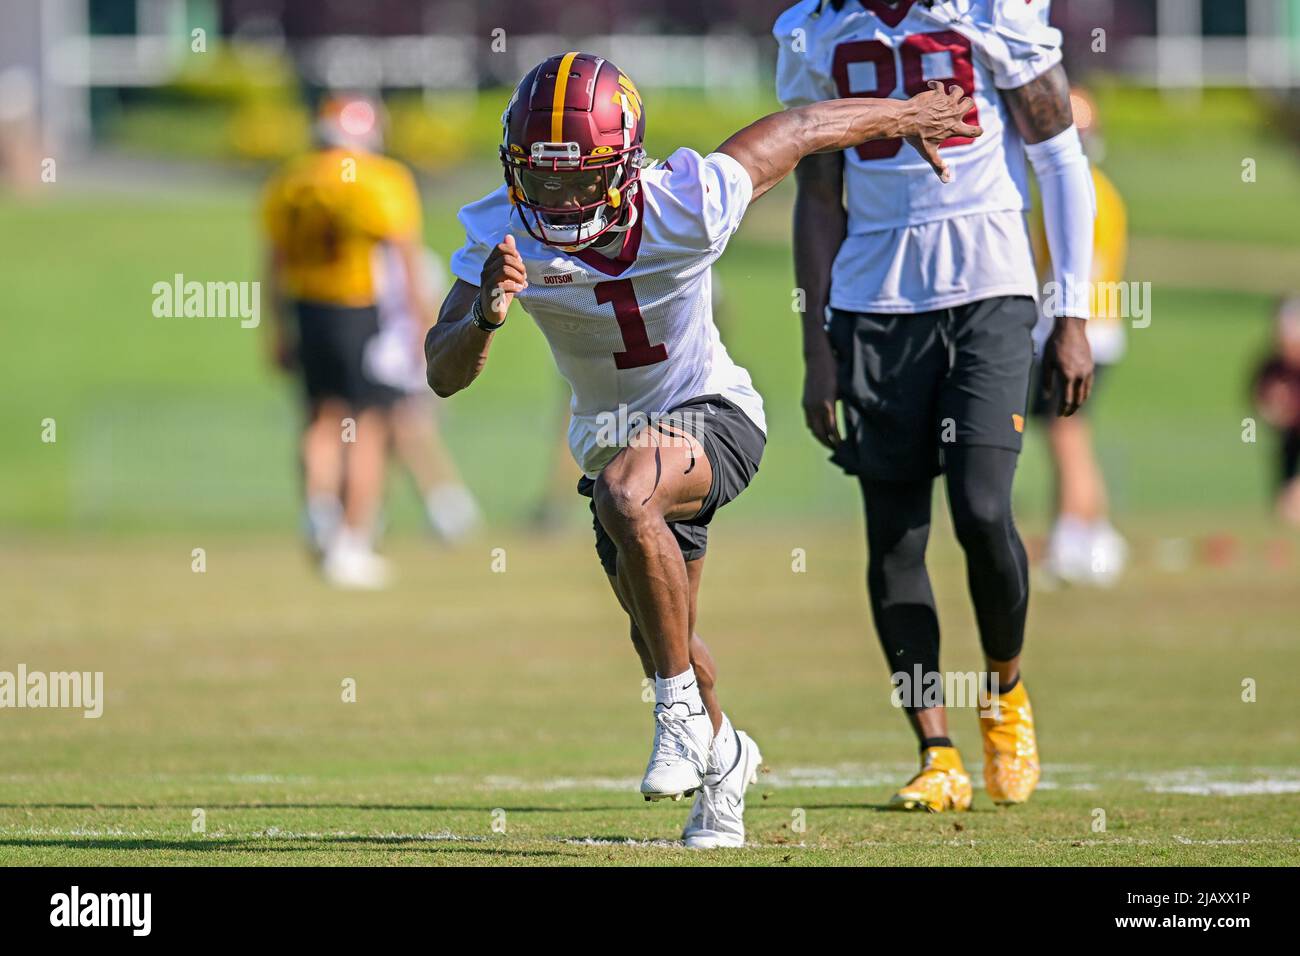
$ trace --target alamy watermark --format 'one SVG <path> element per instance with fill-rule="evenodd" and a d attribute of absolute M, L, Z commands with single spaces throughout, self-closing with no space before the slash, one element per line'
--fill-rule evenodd
<path fill-rule="evenodd" d="M 129 928 L 135 937 L 150 936 L 151 926 L 152 894 L 148 892 L 83 892 L 78 885 L 72 885 L 69 891 L 52 894 L 50 901 L 51 909 L 49 922 L 52 927 L 112 927 Z"/>
<path fill-rule="evenodd" d="M 1134 329 L 1150 327 L 1152 314 L 1152 283 L 1132 281 L 1106 282 L 1076 282 L 1067 277 L 1064 283 L 1051 280 L 1043 285 L 1043 311 L 1049 315 L 1074 314 L 1067 307 L 1074 303 L 1092 303 L 1094 317 L 1129 320 Z"/>
<path fill-rule="evenodd" d="M 999 679 L 996 674 L 985 672 L 924 672 L 920 664 L 915 664 L 911 673 L 900 671 L 891 674 L 892 691 L 891 703 L 894 707 L 918 710 L 940 707 L 959 708 L 978 708 L 980 716 L 993 717 L 997 712 Z"/>
<path fill-rule="evenodd" d="M 599 447 L 691 447 L 695 435 L 699 434 L 705 418 L 705 412 L 687 408 L 664 412 L 648 413 L 629 409 L 626 404 L 620 404 L 616 411 L 602 411 L 595 416 L 597 425 L 596 442 Z"/>
<path fill-rule="evenodd" d="M 0 709 L 50 708 L 55 709 L 82 709 L 84 718 L 95 719 L 102 717 L 104 672 L 51 672 L 29 671 L 26 665 L 20 663 L 16 672 L 0 671 Z"/>
<path fill-rule="evenodd" d="M 158 318 L 239 318 L 241 328 L 256 328 L 260 323 L 261 281 L 187 281 L 182 273 L 176 273 L 172 280 L 155 282 L 151 290 L 153 295 L 152 314 Z"/>

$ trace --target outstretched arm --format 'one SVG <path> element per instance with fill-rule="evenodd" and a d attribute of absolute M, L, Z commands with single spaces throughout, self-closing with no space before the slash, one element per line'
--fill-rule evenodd
<path fill-rule="evenodd" d="M 843 150 L 875 139 L 905 137 L 926 159 L 945 182 L 952 178 L 938 150 L 939 143 L 952 136 L 978 137 L 983 131 L 962 121 L 974 104 L 957 86 L 947 93 L 939 81 L 930 81 L 930 89 L 906 101 L 884 98 L 843 98 L 814 103 L 765 116 L 731 136 L 716 149 L 735 158 L 751 176 L 754 200 L 785 178 L 806 155 Z"/>
<path fill-rule="evenodd" d="M 1058 415 L 1072 415 L 1087 399 L 1092 388 L 1093 362 L 1085 328 L 1090 311 L 1095 205 L 1091 175 L 1073 119 L 1067 74 L 1059 64 L 1024 86 L 1003 92 L 1003 98 L 1015 122 L 1039 182 L 1045 227 L 1052 261 L 1053 280 L 1057 287 L 1054 328 L 1044 348 L 1044 387 L 1048 394 L 1059 387 Z"/>

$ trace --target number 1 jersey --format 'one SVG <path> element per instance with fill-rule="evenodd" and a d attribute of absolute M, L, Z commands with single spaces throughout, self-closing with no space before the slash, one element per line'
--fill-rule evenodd
<path fill-rule="evenodd" d="M 918 153 L 900 139 L 873 141 L 845 151 L 844 174 L 849 231 L 835 261 L 830 305 L 852 312 L 917 313 L 1004 295 L 1036 295 L 1036 278 L 1024 214 L 1030 202 L 1023 145 L 1001 101 L 999 90 L 1021 87 L 1061 62 L 1060 33 L 1048 24 L 1050 0 L 898 0 L 847 0 L 838 12 L 823 0 L 803 0 L 778 17 L 773 32 L 779 44 L 776 93 L 788 108 L 837 97 L 909 98 L 925 90 L 930 79 L 961 87 L 976 103 L 966 120 L 984 128 L 980 139 L 952 137 L 940 147 L 955 177 L 944 185 Z"/>
<path fill-rule="evenodd" d="M 749 174 L 734 158 L 718 152 L 704 156 L 684 147 L 657 166 L 642 171 L 634 199 L 636 217 L 613 258 L 589 249 L 571 253 L 533 240 L 514 215 L 504 186 L 459 212 L 468 241 L 451 259 L 451 270 L 462 280 L 479 286 L 482 266 L 494 246 L 511 233 L 526 267 L 528 286 L 517 298 L 547 339 L 559 370 L 573 390 L 569 446 L 586 475 L 595 476 L 625 443 L 629 431 L 689 399 L 715 393 L 735 403 L 760 429 L 765 429 L 763 406 L 747 371 L 734 363 L 722 344 L 712 316 L 711 267 L 739 225 L 753 193 Z"/>

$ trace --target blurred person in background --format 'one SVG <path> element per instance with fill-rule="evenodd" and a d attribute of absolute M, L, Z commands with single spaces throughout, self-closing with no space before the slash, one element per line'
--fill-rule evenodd
<path fill-rule="evenodd" d="M 402 395 L 391 407 L 389 420 L 394 458 L 410 478 L 419 496 L 429 527 L 443 542 L 456 543 L 472 532 L 482 521 L 476 500 L 461 479 L 455 463 L 443 441 L 438 419 L 440 401 L 425 382 L 423 341 L 436 316 L 431 310 L 420 316 L 412 313 L 412 302 L 439 303 L 448 286 L 446 269 L 432 250 L 424 248 L 418 261 L 419 273 L 413 277 L 408 275 L 406 259 L 398 247 L 384 242 L 375 248 L 375 262 L 380 332 L 367 343 L 363 366 L 371 378 L 401 391 Z M 409 285 L 414 281 L 423 287 L 413 297 Z"/>
<path fill-rule="evenodd" d="M 381 333 L 374 262 L 377 247 L 390 244 L 405 265 L 406 276 L 419 276 L 423 260 L 420 201 L 413 177 L 404 166 L 379 154 L 382 138 L 378 106 L 368 98 L 354 96 L 326 98 L 315 123 L 315 149 L 287 163 L 264 188 L 262 213 L 267 239 L 267 275 L 274 305 L 271 346 L 276 364 L 299 375 L 308 407 L 301 446 L 307 535 L 326 579 L 335 586 L 370 589 L 384 587 L 390 574 L 386 562 L 373 551 L 373 536 L 382 496 L 392 408 L 404 393 L 374 377 L 365 360 L 368 345 Z M 422 299 L 425 283 L 407 282 L 411 316 L 430 315 L 433 305 Z"/>
<path fill-rule="evenodd" d="M 1042 569 L 1050 579 L 1080 585 L 1109 586 L 1117 580 L 1127 561 L 1127 544 L 1109 521 L 1107 488 L 1095 453 L 1091 425 L 1085 406 L 1075 416 L 1061 417 L 1054 414 L 1060 400 L 1059 389 L 1049 391 L 1043 379 L 1042 361 L 1035 363 L 1029 415 L 1045 426 L 1054 471 L 1055 513 Z M 1070 91 L 1073 114 L 1091 164 L 1097 211 L 1094 226 L 1092 316 L 1085 328 L 1094 359 L 1094 390 L 1125 351 L 1124 317 L 1110 311 L 1120 298 L 1106 294 L 1107 287 L 1124 279 L 1128 243 L 1126 207 L 1113 182 L 1097 167 L 1105 155 L 1098 112 L 1091 95 L 1078 86 Z M 1051 280 L 1052 260 L 1040 206 L 1035 207 L 1030 224 L 1040 283 Z M 1045 309 L 1033 333 L 1039 357 L 1054 324 Z"/>
<path fill-rule="evenodd" d="M 1259 415 L 1279 432 L 1281 456 L 1276 504 L 1279 517 L 1292 528 L 1300 529 L 1300 296 L 1290 296 L 1279 305 L 1275 321 L 1276 350 L 1259 368 L 1253 383 L 1254 400 Z"/>

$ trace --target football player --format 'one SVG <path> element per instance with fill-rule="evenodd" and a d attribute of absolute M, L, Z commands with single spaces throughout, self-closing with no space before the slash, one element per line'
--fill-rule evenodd
<path fill-rule="evenodd" d="M 1048 25 L 1048 0 L 803 0 L 777 19 L 779 98 L 790 107 L 845 97 L 887 101 L 912 95 L 934 80 L 957 84 L 975 103 L 967 120 L 985 129 L 981 139 L 957 134 L 940 145 L 955 181 L 941 189 L 897 137 L 808 157 L 800 163 L 794 228 L 796 277 L 804 293 L 805 417 L 814 436 L 861 486 L 867 525 L 868 587 L 875 624 L 897 689 L 933 687 L 939 676 L 939 626 L 925 562 L 934 478 L 944 472 L 955 533 L 966 554 L 968 583 L 988 671 L 997 678 L 998 705 L 981 714 L 986 792 L 998 804 L 1024 802 L 1038 783 L 1039 763 L 1030 703 L 1019 671 L 1028 593 L 1026 556 L 1011 515 L 1011 486 L 1021 444 L 1032 359 L 1037 285 L 1025 214 L 1028 202 L 1026 159 L 1038 175 L 1058 297 L 1043 362 L 1063 415 L 1072 415 L 1089 396 L 1093 366 L 1085 332 L 1092 247 L 1093 193 L 1061 66 L 1060 33 Z M 896 807 L 937 811 L 969 808 L 972 786 L 949 734 L 942 698 L 923 695 L 902 701 L 921 746 L 921 770 L 891 800 Z M 842 402 L 845 434 L 841 435 L 836 400 Z"/>
<path fill-rule="evenodd" d="M 377 248 L 389 243 L 408 264 L 409 275 L 419 274 L 421 207 L 414 180 L 404 165 L 378 154 L 382 142 L 377 104 L 363 97 L 327 97 L 315 125 L 317 148 L 291 161 L 272 178 L 264 190 L 262 213 L 267 240 L 267 271 L 276 320 L 270 324 L 273 358 L 282 368 L 299 372 L 308 407 L 301 445 L 307 531 L 326 579 L 336 586 L 373 589 L 384 586 L 388 577 L 386 562 L 372 551 L 372 534 L 383 490 L 385 460 L 389 439 L 388 410 L 401 396 L 400 390 L 375 379 L 365 361 L 367 349 L 380 333 L 374 263 Z M 420 283 L 409 283 L 412 315 L 431 314 L 434 305 L 419 299 Z"/>
<path fill-rule="evenodd" d="M 641 96 L 630 78 L 601 56 L 573 51 L 549 58 L 525 75 L 505 108 L 500 152 L 506 184 L 459 213 L 468 238 L 450 262 L 457 279 L 426 342 L 428 382 L 443 397 L 469 386 L 483 370 L 515 297 L 537 323 L 573 392 L 569 447 L 584 473 L 577 490 L 591 499 L 597 554 L 630 624 L 630 635 L 644 670 L 655 683 L 655 739 L 640 790 L 648 800 L 696 795 L 683 838 L 692 847 L 739 846 L 744 841 L 743 798 L 762 758 L 752 739 L 733 728 L 718 701 L 714 661 L 694 630 L 709 520 L 744 489 L 757 471 L 766 438 L 762 403 L 746 371 L 731 360 L 712 321 L 710 266 L 722 253 L 750 203 L 774 186 L 811 152 L 843 149 L 884 136 L 906 136 L 941 176 L 948 172 L 936 145 L 951 135 L 979 136 L 980 130 L 962 120 L 973 104 L 957 90 L 946 93 L 938 83 L 907 101 L 832 100 L 765 117 L 730 137 L 707 157 L 683 147 L 658 164 L 647 162 L 643 146 L 646 119 Z"/>

